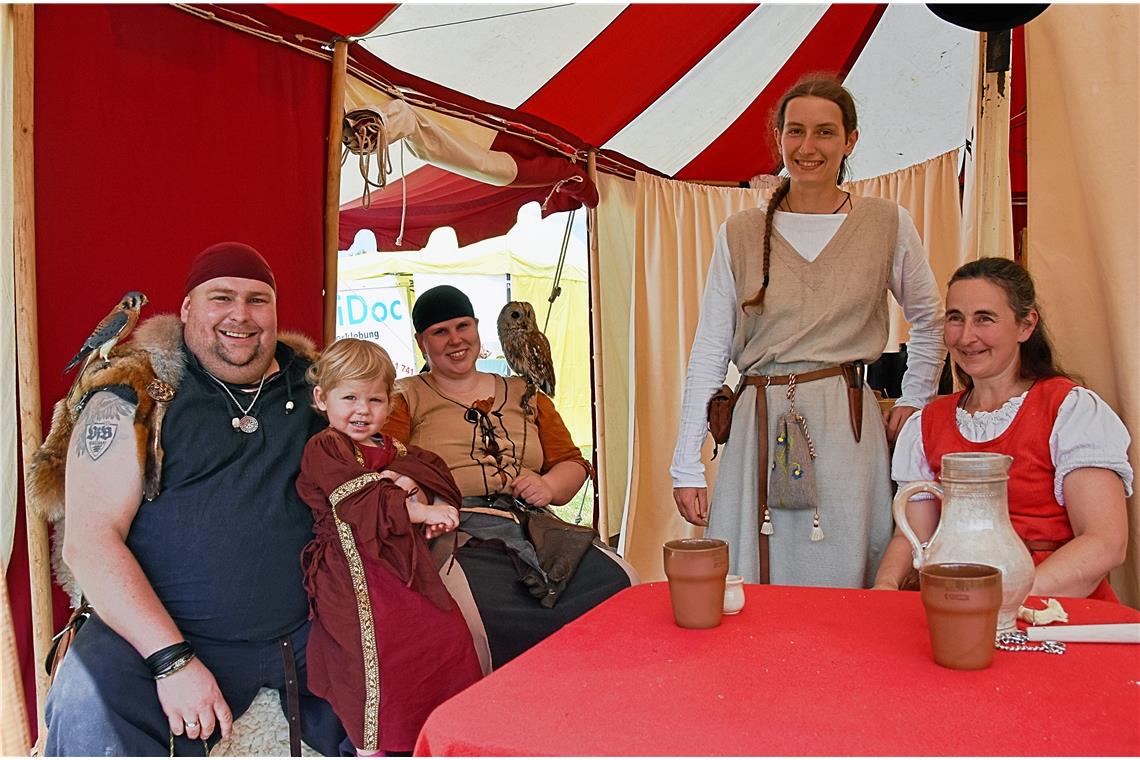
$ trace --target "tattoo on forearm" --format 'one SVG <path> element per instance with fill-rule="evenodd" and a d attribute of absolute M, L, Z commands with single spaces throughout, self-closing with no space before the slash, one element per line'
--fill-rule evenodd
<path fill-rule="evenodd" d="M 76 426 L 76 456 L 97 460 L 111 447 L 119 431 L 120 426 L 129 427 L 134 416 L 134 405 L 127 402 L 111 393 L 99 393 L 90 401 L 81 414 Z"/>

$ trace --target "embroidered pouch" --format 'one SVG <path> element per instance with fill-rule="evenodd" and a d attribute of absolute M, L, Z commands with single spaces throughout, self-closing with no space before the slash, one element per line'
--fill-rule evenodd
<path fill-rule="evenodd" d="M 797 510 L 818 509 L 818 496 L 813 463 L 814 451 L 803 416 L 793 410 L 782 414 L 777 421 L 772 466 L 769 477 L 768 504 L 771 508 Z"/>

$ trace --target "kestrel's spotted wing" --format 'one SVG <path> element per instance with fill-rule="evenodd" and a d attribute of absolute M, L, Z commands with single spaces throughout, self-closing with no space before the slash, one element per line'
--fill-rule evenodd
<path fill-rule="evenodd" d="M 115 345 L 129 334 L 138 320 L 140 308 L 148 302 L 143 292 L 131 291 L 126 294 L 115 308 L 101 320 L 76 354 L 64 368 L 65 374 L 81 363 L 85 363 L 91 359 L 96 352 L 105 360 Z"/>

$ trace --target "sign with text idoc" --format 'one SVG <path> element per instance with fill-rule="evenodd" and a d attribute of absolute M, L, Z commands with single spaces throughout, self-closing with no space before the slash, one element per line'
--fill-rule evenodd
<path fill-rule="evenodd" d="M 388 285 L 387 287 L 368 287 L 338 292 L 336 308 L 336 335 L 337 339 L 348 337 L 369 340 L 381 346 L 387 351 L 395 366 L 397 377 L 402 377 L 416 373 L 413 330 L 405 289 Z"/>

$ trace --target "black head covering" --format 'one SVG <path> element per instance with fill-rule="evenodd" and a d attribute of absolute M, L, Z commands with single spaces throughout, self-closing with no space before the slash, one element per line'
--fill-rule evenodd
<path fill-rule="evenodd" d="M 438 323 L 461 317 L 475 317 L 473 307 L 469 298 L 461 290 L 449 285 L 440 285 L 427 290 L 415 300 L 412 312 L 413 325 L 417 334 Z"/>

